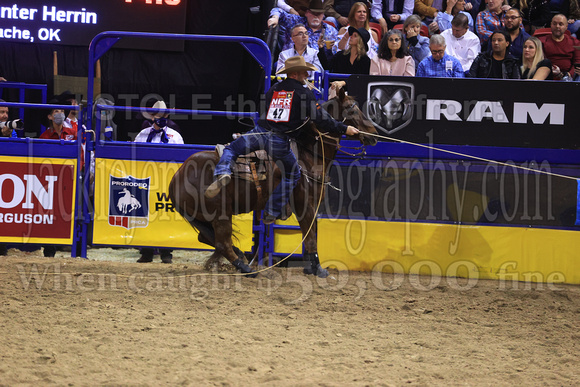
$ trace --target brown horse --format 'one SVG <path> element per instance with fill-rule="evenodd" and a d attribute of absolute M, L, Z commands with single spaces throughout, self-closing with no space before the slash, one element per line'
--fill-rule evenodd
<path fill-rule="evenodd" d="M 271 192 L 280 181 L 281 172 L 272 161 L 267 162 L 267 179 L 259 182 L 260 189 L 255 183 L 235 177 L 216 197 L 209 199 L 204 196 L 205 190 L 213 180 L 213 171 L 220 158 L 212 151 L 203 151 L 194 154 L 187 159 L 174 176 L 169 187 L 169 195 L 176 209 L 199 232 L 198 241 L 215 247 L 215 252 L 229 260 L 241 273 L 252 273 L 251 269 L 245 262 L 245 254 L 232 244 L 232 215 L 254 211 L 261 212 Z M 298 159 L 301 167 L 302 175 L 292 194 L 290 205 L 299 222 L 301 231 L 305 237 L 303 244 L 304 248 L 305 273 L 325 277 L 329 273 L 320 267 L 317 251 L 317 229 L 315 219 L 318 201 L 324 193 L 324 183 L 330 167 L 340 146 L 340 137 L 327 134 L 319 134 L 313 124 L 309 123 L 310 127 L 302 130 L 296 141 L 298 145 Z M 374 126 L 364 116 L 352 97 L 346 96 L 342 89 L 337 96 L 322 106 L 336 119 L 358 128 L 361 132 L 376 133 Z M 367 146 L 376 144 L 376 138 L 359 134 L 360 141 Z"/>

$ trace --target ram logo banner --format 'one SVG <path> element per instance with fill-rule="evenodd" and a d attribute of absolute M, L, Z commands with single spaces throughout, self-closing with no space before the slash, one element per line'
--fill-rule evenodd
<path fill-rule="evenodd" d="M 149 221 L 149 199 L 150 177 L 143 179 L 139 179 L 132 176 L 122 177 L 115 177 L 110 175 L 109 194 L 109 225 L 123 227 L 127 229 L 148 227 Z"/>
<path fill-rule="evenodd" d="M 365 110 L 366 115 L 373 123 L 376 128 L 387 134 L 391 134 L 405 127 L 411 122 L 413 115 L 413 111 L 415 91 L 414 85 L 409 83 L 395 82 L 369 82 L 367 92 L 367 102 Z"/>

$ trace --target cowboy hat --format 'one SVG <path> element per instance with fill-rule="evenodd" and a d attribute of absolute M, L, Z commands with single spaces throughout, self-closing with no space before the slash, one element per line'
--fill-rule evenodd
<path fill-rule="evenodd" d="M 321 0 L 312 0 L 310 3 L 308 10 L 309 10 L 313 13 L 324 13 L 324 9 L 323 4 Z"/>
<path fill-rule="evenodd" d="M 162 110 L 169 109 L 164 101 L 160 100 L 161 101 L 156 101 L 154 105 L 150 108 L 153 109 L 157 109 Z M 153 120 L 155 119 L 155 115 L 159 114 L 159 112 L 149 112 L 145 111 L 141 113 L 146 119 Z M 163 116 L 163 117 L 167 117 L 169 116 L 169 112 L 165 112 Z"/>
<path fill-rule="evenodd" d="M 72 93 L 71 91 L 67 90 L 60 94 L 53 97 L 64 103 L 73 99 L 77 101 L 81 101 L 83 97 L 83 95 L 82 94 Z"/>
<path fill-rule="evenodd" d="M 313 65 L 309 63 L 305 62 L 304 57 L 302 56 L 295 56 L 287 59 L 284 64 L 284 67 L 277 71 L 276 74 L 288 73 L 293 72 L 297 72 L 302 70 L 311 71 L 317 71 L 317 68 Z"/>
<path fill-rule="evenodd" d="M 363 42 L 366 51 L 368 52 L 368 43 L 367 43 L 370 39 L 370 34 L 364 27 L 357 29 L 351 26 L 348 27 L 348 32 L 351 37 L 354 32 L 355 32 L 359 35 Z"/>

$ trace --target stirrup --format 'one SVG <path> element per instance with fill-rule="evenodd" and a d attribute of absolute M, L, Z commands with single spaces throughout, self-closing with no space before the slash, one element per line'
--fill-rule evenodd
<path fill-rule="evenodd" d="M 222 174 L 224 175 L 219 175 L 210 185 L 206 190 L 205 193 L 205 197 L 208 198 L 212 198 L 216 196 L 220 193 L 222 187 L 226 186 L 231 180 L 231 175 L 227 174 Z"/>

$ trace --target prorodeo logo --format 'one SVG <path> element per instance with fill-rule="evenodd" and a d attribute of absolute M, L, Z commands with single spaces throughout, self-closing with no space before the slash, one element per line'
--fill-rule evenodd
<path fill-rule="evenodd" d="M 372 82 L 368 84 L 367 95 L 366 114 L 371 120 L 376 128 L 388 134 L 392 134 L 406 126 L 411 122 L 413 115 L 413 109 L 415 93 L 414 85 L 410 83 L 394 82 Z"/>
<path fill-rule="evenodd" d="M 144 228 L 148 226 L 149 220 L 149 197 L 150 177 L 143 179 L 138 179 L 132 176 L 122 177 L 122 178 L 110 176 L 109 215 L 109 225 L 123 227 L 127 229 L 136 228 Z"/>

